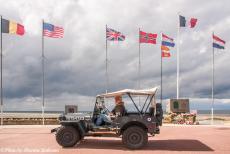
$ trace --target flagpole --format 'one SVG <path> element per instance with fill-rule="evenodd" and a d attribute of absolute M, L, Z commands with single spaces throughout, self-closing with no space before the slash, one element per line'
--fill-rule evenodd
<path fill-rule="evenodd" d="M 45 84 L 44 79 L 45 74 L 44 69 L 45 65 L 44 67 L 45 64 L 44 63 L 45 58 L 44 53 L 44 37 L 43 33 L 44 29 L 44 20 L 42 20 L 42 125 L 43 125 L 45 124 L 44 119 L 44 114 L 45 100 L 45 94 L 44 90 L 45 92 L 44 88 Z"/>
<path fill-rule="evenodd" d="M 141 80 L 140 82 L 141 78 L 140 80 L 141 68 L 141 57 L 140 44 L 140 27 L 139 30 L 139 41 L 138 39 L 139 45 L 139 59 L 138 72 L 138 88 L 140 91 L 140 86 L 141 82 L 140 84 Z M 139 98 L 139 107 L 140 105 L 140 96 Z"/>
<path fill-rule="evenodd" d="M 1 19 L 1 34 L 0 35 L 1 39 L 0 48 L 1 52 L 0 50 L 1 54 L 0 52 L 1 56 L 1 127 L 3 124 L 3 85 L 2 84 L 3 82 L 2 81 L 3 77 L 2 73 L 3 74 L 2 70 L 3 66 L 2 68 L 3 62 L 2 63 L 3 59 L 3 57 L 2 53 L 3 55 L 2 48 L 2 16 L 0 17 Z"/>
<path fill-rule="evenodd" d="M 214 108 L 214 48 L 212 43 L 212 99 L 211 114 L 211 124 L 213 124 L 213 116 L 214 112 L 213 114 L 214 110 L 213 112 Z M 212 34 L 212 38 L 213 40 L 214 31 Z"/>
<path fill-rule="evenodd" d="M 138 72 L 138 89 L 140 89 L 140 80 L 141 66 L 141 60 L 140 55 L 141 57 L 140 52 L 140 27 L 139 29 L 139 59 Z"/>
<path fill-rule="evenodd" d="M 106 45 L 105 43 L 106 51 L 106 92 L 107 94 L 109 85 L 108 72 L 108 51 L 107 38 L 107 24 L 106 27 L 106 34 L 105 38 L 106 42 L 105 40 Z"/>
<path fill-rule="evenodd" d="M 162 67 L 163 69 L 162 62 L 162 52 L 161 48 L 162 44 L 162 32 L 160 33 L 161 37 L 161 43 L 160 47 L 161 57 L 161 105 L 162 103 L 162 99 L 163 93 L 162 95 L 163 89 L 163 87 L 162 84 L 163 86 L 162 82 L 163 78 L 162 80 Z"/>
<path fill-rule="evenodd" d="M 180 39 L 179 35 L 180 31 L 180 18 L 179 20 L 178 25 L 177 29 L 178 27 L 177 32 L 177 99 L 179 99 L 179 70 L 180 58 L 179 54 L 180 55 L 179 49 Z M 178 16 L 179 18 L 179 14 L 178 12 Z"/>

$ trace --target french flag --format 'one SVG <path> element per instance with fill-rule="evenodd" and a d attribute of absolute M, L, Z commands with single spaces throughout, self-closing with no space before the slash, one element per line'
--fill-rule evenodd
<path fill-rule="evenodd" d="M 190 18 L 189 22 L 187 18 L 186 20 L 186 17 L 179 15 L 179 21 L 180 27 L 185 27 L 189 26 L 190 28 L 194 28 L 196 26 L 198 19 L 194 18 Z"/>
<path fill-rule="evenodd" d="M 225 47 L 225 41 L 220 38 L 217 36 L 213 34 L 213 47 L 219 49 L 225 49 L 224 45 Z"/>

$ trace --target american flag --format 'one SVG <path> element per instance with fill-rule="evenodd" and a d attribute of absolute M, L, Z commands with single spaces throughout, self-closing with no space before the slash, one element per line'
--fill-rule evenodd
<path fill-rule="evenodd" d="M 117 31 L 110 28 L 106 28 L 106 39 L 110 41 L 124 41 L 125 40 L 125 36 L 121 33 Z"/>
<path fill-rule="evenodd" d="M 43 23 L 43 35 L 48 37 L 57 38 L 63 38 L 64 33 L 64 29 L 62 27 L 58 27 L 48 23 Z"/>

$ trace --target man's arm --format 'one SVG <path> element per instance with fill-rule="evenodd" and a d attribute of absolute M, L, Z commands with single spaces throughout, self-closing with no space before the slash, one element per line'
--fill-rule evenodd
<path fill-rule="evenodd" d="M 116 114 L 115 111 L 115 106 L 112 111 L 111 110 L 112 114 L 116 115 L 114 114 Z"/>

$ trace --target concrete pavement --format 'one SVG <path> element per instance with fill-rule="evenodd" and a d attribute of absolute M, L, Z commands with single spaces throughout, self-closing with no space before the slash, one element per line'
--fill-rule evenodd
<path fill-rule="evenodd" d="M 0 154 L 5 153 L 60 153 L 64 154 L 75 153 L 82 154 L 86 153 L 93 154 L 102 154 L 106 153 L 110 154 L 117 153 L 129 153 L 133 152 L 142 154 L 153 153 L 153 152 L 160 153 L 226 153 L 230 153 L 230 126 L 199 126 L 175 125 L 164 125 L 161 129 L 161 134 L 157 135 L 154 137 L 149 137 L 149 143 L 144 149 L 133 151 L 127 149 L 122 145 L 121 138 L 90 137 L 86 137 L 83 141 L 72 148 L 63 148 L 58 145 L 55 139 L 55 134 L 51 134 L 50 130 L 56 126 L 51 125 L 49 126 L 36 126 L 4 126 L 0 128 Z"/>

